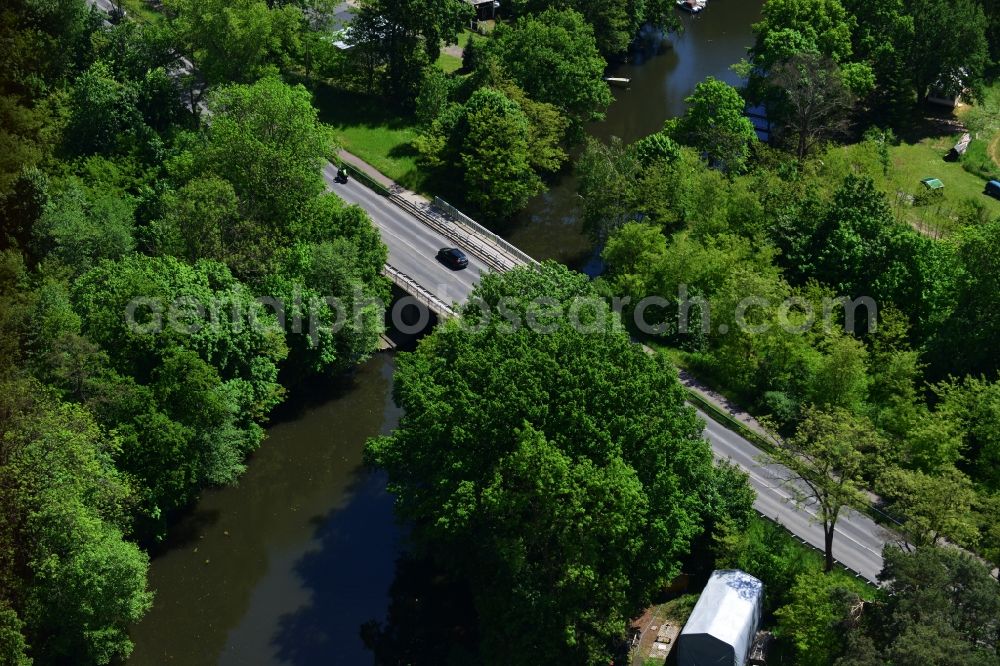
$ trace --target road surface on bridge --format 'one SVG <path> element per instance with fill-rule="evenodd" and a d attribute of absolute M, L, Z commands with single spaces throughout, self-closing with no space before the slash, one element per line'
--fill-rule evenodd
<path fill-rule="evenodd" d="M 346 184 L 335 182 L 336 168 L 329 164 L 324 169 L 324 178 L 329 188 L 349 204 L 356 204 L 365 210 L 372 219 L 389 251 L 388 264 L 411 277 L 426 289 L 447 303 L 464 303 L 482 275 L 490 270 L 480 257 L 468 252 L 469 264 L 466 269 L 452 270 L 436 259 L 436 253 L 440 248 L 456 246 L 454 242 L 442 236 L 410 212 L 351 177 Z"/>

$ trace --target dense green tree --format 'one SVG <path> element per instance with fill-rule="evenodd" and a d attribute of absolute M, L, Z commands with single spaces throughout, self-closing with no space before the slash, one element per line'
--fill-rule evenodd
<path fill-rule="evenodd" d="M 608 145 L 590 139 L 576 164 L 577 188 L 583 200 L 584 224 L 586 230 L 598 241 L 605 240 L 625 223 L 638 219 L 666 226 L 676 224 L 683 215 L 677 210 L 686 193 L 679 192 L 688 184 L 684 175 L 693 171 L 699 176 L 705 175 L 699 160 L 685 153 L 665 132 L 661 131 L 647 136 L 627 146 L 614 136 Z"/>
<path fill-rule="evenodd" d="M 206 253 L 199 256 L 223 258 L 240 278 L 255 284 L 280 270 L 279 254 L 299 239 L 318 242 L 333 241 L 339 233 L 357 240 L 357 261 L 366 275 L 371 275 L 371 261 L 383 261 L 377 235 L 367 219 L 348 212 L 335 196 L 326 193 L 321 170 L 333 151 L 331 135 L 318 121 L 308 93 L 302 86 L 289 87 L 276 78 L 266 78 L 251 86 L 231 86 L 219 90 L 212 99 L 213 121 L 205 143 L 182 155 L 172 166 L 179 181 L 191 181 L 182 187 L 178 197 L 168 196 L 162 233 L 166 243 L 165 251 L 189 257 L 193 251 Z M 232 193 L 237 197 L 234 211 Z M 222 256 L 214 254 L 221 248 Z"/>
<path fill-rule="evenodd" d="M 887 593 L 883 601 L 868 608 L 852 637 L 867 639 L 884 661 L 895 664 L 939 664 L 943 666 L 972 666 L 998 663 L 997 636 L 1000 625 L 1000 590 L 987 568 L 970 555 L 954 548 L 921 547 L 910 553 L 889 545 L 884 551 L 885 565 L 879 579 L 884 581 Z M 837 664 L 844 666 L 863 663 L 854 661 L 850 652 Z"/>
<path fill-rule="evenodd" d="M 939 401 L 935 408 L 935 413 L 949 430 L 962 439 L 953 445 L 956 454 L 964 458 L 966 466 L 977 481 L 993 492 L 1000 490 L 1000 383 L 987 381 L 981 378 L 967 377 L 960 381 L 954 379 L 935 385 L 934 391 Z"/>
<path fill-rule="evenodd" d="M 655 166 L 662 166 L 673 162 L 680 158 L 680 148 L 665 132 L 659 131 L 641 138 L 630 145 L 630 149 L 636 156 L 643 168 L 648 169 Z"/>
<path fill-rule="evenodd" d="M 860 449 L 878 436 L 868 421 L 841 409 L 826 411 L 809 408 L 793 437 L 783 439 L 772 454 L 775 460 L 787 467 L 791 474 L 789 486 L 797 503 L 815 502 L 817 519 L 824 529 L 826 572 L 832 571 L 834 565 L 833 546 L 836 523 L 844 507 L 865 502 L 861 487 L 863 457 Z"/>
<path fill-rule="evenodd" d="M 751 145 L 756 142 L 756 134 L 750 121 L 744 114 L 745 103 L 739 93 L 731 86 L 710 76 L 697 85 L 692 95 L 685 100 L 688 105 L 685 115 L 677 121 L 671 132 L 677 140 L 698 150 L 707 158 L 710 164 L 728 172 L 738 173 L 744 169 L 749 158 Z"/>
<path fill-rule="evenodd" d="M 868 400 L 873 410 L 872 419 L 877 427 L 896 437 L 902 437 L 918 416 L 918 400 L 917 387 L 922 379 L 923 369 L 918 352 L 909 344 L 909 327 L 905 317 L 898 309 L 883 306 L 880 310 L 877 329 L 870 337 L 871 352 L 870 357 L 870 379 Z"/>
<path fill-rule="evenodd" d="M 0 661 L 11 666 L 31 666 L 32 660 L 27 654 L 28 647 L 24 635 L 24 625 L 14 609 L 10 608 L 9 601 L 5 599 L 0 604 Z"/>
<path fill-rule="evenodd" d="M 943 6 L 930 0 L 910 0 L 910 12 L 913 16 L 914 32 L 909 55 L 917 97 L 923 99 L 934 89 L 945 95 L 965 93 L 975 98 L 981 96 L 986 66 L 989 62 L 989 48 L 986 38 L 987 23 L 981 7 L 973 0 L 958 0 Z"/>
<path fill-rule="evenodd" d="M 954 467 L 934 471 L 933 475 L 922 472 L 893 468 L 881 476 L 879 492 L 881 496 L 888 501 L 892 515 L 903 517 L 902 530 L 910 542 L 916 545 L 937 545 L 942 538 L 967 546 L 974 546 L 978 536 L 977 524 L 972 509 L 976 496 L 971 480 Z"/>
<path fill-rule="evenodd" d="M 789 594 L 790 601 L 775 612 L 778 622 L 777 632 L 780 638 L 788 641 L 794 646 L 797 664 L 805 666 L 824 666 L 830 664 L 843 648 L 843 633 L 842 624 L 854 608 L 860 609 L 862 602 L 855 592 L 845 587 L 843 581 L 817 571 L 811 571 L 797 576 Z"/>
<path fill-rule="evenodd" d="M 1000 5 L 998 5 L 997 0 L 980 0 L 980 5 L 987 20 L 987 31 L 986 35 L 989 43 L 991 57 L 993 65 L 993 72 L 996 73 L 996 68 L 1000 63 Z"/>
<path fill-rule="evenodd" d="M 853 299 L 864 296 L 874 299 L 883 308 L 891 302 L 918 325 L 925 324 L 929 316 L 925 294 L 931 291 L 931 282 L 941 279 L 932 263 L 933 243 L 894 218 L 885 195 L 875 184 L 871 177 L 850 175 L 845 179 L 811 240 L 812 269 L 811 276 L 833 287 L 837 294 Z"/>
<path fill-rule="evenodd" d="M 93 39 L 97 57 L 107 66 L 117 80 L 140 80 L 151 70 L 166 68 L 175 65 L 178 57 L 169 28 L 162 24 L 139 21 L 122 21 L 94 34 Z"/>
<path fill-rule="evenodd" d="M 355 259 L 362 251 L 351 238 L 342 237 L 326 242 L 298 243 L 281 254 L 282 270 L 264 281 L 266 292 L 286 305 L 285 315 L 291 330 L 287 336 L 290 352 L 285 368 L 285 382 L 291 383 L 314 374 L 334 375 L 369 357 L 377 347 L 379 337 L 384 328 L 384 314 L 390 296 L 384 277 L 370 275 L 370 267 Z M 385 262 L 386 252 L 379 242 L 381 262 L 378 268 Z M 299 331 L 295 330 L 295 317 L 300 318 Z"/>
<path fill-rule="evenodd" d="M 980 533 L 979 551 L 985 559 L 996 566 L 1000 561 L 1000 526 L 994 517 L 1000 509 L 1000 493 L 989 493 L 981 492 L 977 494 L 975 510 L 977 515 Z"/>
<path fill-rule="evenodd" d="M 913 86 L 913 70 L 909 58 L 909 51 L 914 38 L 914 19 L 907 9 L 905 0 L 890 0 L 878 4 L 866 3 L 861 0 L 844 0 L 844 6 L 854 19 L 855 25 L 852 31 L 853 54 L 856 59 L 869 65 L 874 76 L 874 88 L 866 100 L 878 117 L 896 125 L 904 119 L 916 98 Z"/>
<path fill-rule="evenodd" d="M 863 411 L 868 385 L 868 355 L 864 344 L 856 338 L 849 336 L 832 336 L 824 342 L 823 348 L 824 354 L 815 368 L 808 385 L 807 401 L 823 407 L 839 407 L 855 413 Z"/>
<path fill-rule="evenodd" d="M 55 0 L 51 2 L 38 2 L 34 0 L 13 0 L 6 4 L 0 31 L 4 35 L 0 42 L 0 59 L 7 65 L 0 77 L 4 94 L 32 100 L 43 96 L 89 66 L 93 58 L 92 34 L 103 24 L 102 14 L 83 0 Z"/>
<path fill-rule="evenodd" d="M 520 16 L 531 14 L 540 14 L 549 9 L 572 9 L 580 13 L 592 28 L 599 51 L 607 57 L 625 52 L 637 37 L 641 27 L 648 22 L 655 28 L 667 31 L 679 29 L 680 24 L 673 4 L 664 0 L 655 0 L 639 3 L 616 0 L 605 2 L 597 2 L 593 0 L 575 0 L 569 3 L 557 3 L 550 0 L 514 0 L 510 5 L 514 14 Z"/>
<path fill-rule="evenodd" d="M 555 105 L 571 118 L 574 139 L 581 136 L 584 123 L 601 119 L 612 98 L 608 85 L 602 80 L 606 63 L 598 51 L 591 27 L 577 11 L 549 9 L 535 16 L 523 16 L 511 26 L 499 26 L 488 43 L 489 50 L 497 56 L 505 70 L 528 96 L 534 100 Z"/>
<path fill-rule="evenodd" d="M 953 241 L 954 274 L 955 278 L 954 291 L 947 290 L 948 306 L 939 325 L 932 335 L 929 358 L 932 378 L 942 378 L 948 374 L 962 375 L 995 374 L 1000 367 L 1000 320 L 1000 304 L 997 300 L 1000 295 L 1000 234 L 1000 220 L 985 225 L 963 229 Z"/>
<path fill-rule="evenodd" d="M 442 42 L 455 44 L 462 29 L 474 15 L 472 7 L 461 0 L 406 0 L 402 2 L 391 0 L 363 0 L 351 25 L 351 39 L 355 46 L 371 55 L 372 74 L 383 70 L 383 92 L 396 103 L 406 106 L 411 104 L 418 94 L 422 68 L 438 59 Z"/>
<path fill-rule="evenodd" d="M 532 168 L 538 173 L 556 173 L 569 156 L 564 148 L 566 137 L 572 122 L 556 105 L 534 100 L 516 86 L 508 82 L 500 87 L 506 96 L 519 106 L 529 121 L 529 130 L 528 140 L 531 147 L 529 158 Z"/>
<path fill-rule="evenodd" d="M 3 555 L 0 559 L 0 601 L 5 608 L 5 650 L 26 643 L 30 655 L 39 663 L 55 663 L 61 660 L 105 664 L 132 651 L 126 627 L 139 619 L 152 602 L 144 586 L 148 557 L 123 537 L 132 492 L 125 477 L 115 470 L 111 461 L 119 442 L 99 429 L 85 409 L 59 402 L 38 382 L 15 378 L 4 380 L 0 396 L 0 508 L 5 517 L 0 533 Z M 10 622 L 11 604 L 19 617 Z M 19 630 L 24 639 L 11 634 Z"/>
<path fill-rule="evenodd" d="M 333 147 L 332 136 L 319 122 L 309 93 L 303 86 L 288 86 L 275 77 L 268 77 L 250 86 L 232 85 L 216 91 L 209 104 L 213 117 L 204 148 L 195 153 L 195 163 L 202 171 L 217 175 L 229 181 L 240 200 L 241 213 L 259 223 L 268 223 L 277 244 L 288 238 L 306 205 L 324 190 L 321 169 L 326 159 L 332 156 Z"/>
<path fill-rule="evenodd" d="M 68 143 L 79 153 L 86 154 L 94 152 L 107 154 L 128 148 L 129 144 L 137 140 L 147 129 L 138 106 L 139 90 L 133 82 L 121 83 L 113 77 L 109 68 L 104 62 L 96 62 L 76 80 L 71 99 L 71 113 L 66 133 Z"/>
<path fill-rule="evenodd" d="M 481 216 L 493 221 L 503 220 L 524 207 L 530 197 L 543 190 L 541 181 L 531 166 L 531 146 L 528 140 L 531 129 L 530 122 L 518 104 L 498 90 L 482 89 L 473 94 L 464 108 L 464 114 L 460 128 L 460 161 L 467 199 Z"/>
<path fill-rule="evenodd" d="M 133 204 L 116 189 L 99 189 L 104 183 L 95 183 L 95 187 L 88 188 L 79 179 L 71 178 L 60 184 L 38 220 L 34 228 L 36 255 L 40 258 L 47 256 L 57 259 L 71 269 L 74 275 L 80 275 L 104 259 L 117 259 L 131 252 L 135 245 L 133 234 L 134 223 Z"/>
<path fill-rule="evenodd" d="M 645 602 L 650 591 L 677 573 L 679 559 L 719 501 L 710 455 L 693 412 L 686 408 L 674 374 L 659 357 L 646 355 L 618 328 L 610 311 L 582 277 L 553 264 L 484 277 L 459 320 L 440 325 L 413 353 L 400 358 L 394 395 L 406 413 L 394 434 L 368 443 L 367 459 L 387 469 L 399 516 L 414 522 L 416 542 L 471 580 L 483 635 L 481 658 L 487 663 L 515 663 L 551 659 L 581 663 L 607 663 L 609 643 L 624 629 L 626 619 Z"/>
<path fill-rule="evenodd" d="M 73 293 L 74 308 L 81 314 L 83 333 L 108 353 L 116 370 L 143 381 L 149 380 L 165 354 L 176 347 L 192 350 L 217 370 L 224 381 L 235 381 L 241 385 L 240 398 L 242 410 L 248 419 L 263 417 L 279 401 L 282 391 L 276 380 L 276 365 L 286 354 L 282 331 L 248 290 L 233 278 L 225 266 L 209 260 L 190 266 L 169 257 L 157 258 L 133 255 L 116 262 L 104 262 L 75 283 Z"/>
<path fill-rule="evenodd" d="M 62 327 L 70 337 L 78 332 L 98 345 L 98 349 L 75 348 L 75 353 L 84 356 L 72 366 L 84 366 L 77 397 L 92 406 L 101 421 L 118 430 L 121 440 L 118 465 L 141 481 L 142 531 L 157 536 L 170 512 L 188 503 L 204 485 L 231 483 L 242 470 L 245 458 L 263 439 L 262 421 L 283 396 L 283 389 L 277 382 L 277 365 L 287 353 L 280 325 L 222 265 L 204 260 L 192 267 L 168 257 L 156 258 L 135 255 L 117 262 L 105 262 L 82 277 L 72 291 L 74 307 L 81 314 L 76 330 L 71 321 Z M 105 360 L 87 371 L 87 357 L 99 353 Z"/>
<path fill-rule="evenodd" d="M 25 174 L 30 174 L 48 153 L 54 150 L 58 133 L 54 138 L 51 132 L 42 131 L 52 121 L 52 114 L 46 103 L 31 106 L 24 100 L 12 95 L 2 95 L 0 99 L 0 195 L 5 197 L 4 208 L 12 206 L 8 198 L 19 183 L 23 186 Z M 8 211 L 4 210 L 4 230 L 11 229 L 12 216 Z"/>
<path fill-rule="evenodd" d="M 151 234 L 157 252 L 178 257 L 192 263 L 200 259 L 211 259 L 222 261 L 239 254 L 239 246 L 246 241 L 245 234 L 253 230 L 242 227 L 239 212 L 239 202 L 233 187 L 228 181 L 212 176 L 193 179 L 174 192 L 167 192 L 161 203 L 164 210 L 163 218 L 155 222 Z"/>
<path fill-rule="evenodd" d="M 593 139 L 589 139 L 584 150 L 576 165 L 576 173 L 578 180 L 578 191 L 583 199 L 583 211 L 584 225 L 592 237 L 600 241 L 606 240 L 611 234 L 636 217 L 637 193 L 640 162 L 635 154 L 619 139 L 613 137 L 610 143 L 604 144 Z M 658 234 L 658 229 L 652 232 Z"/>
<path fill-rule="evenodd" d="M 423 80 L 420 87 L 420 91 L 415 101 L 417 119 L 422 125 L 429 126 L 445 109 L 449 103 L 455 86 L 452 79 L 438 67 L 433 65 L 423 68 Z"/>
<path fill-rule="evenodd" d="M 172 15 L 171 25 L 175 39 L 200 73 L 211 83 L 250 83 L 283 63 L 286 56 L 298 48 L 297 39 L 303 16 L 300 8 L 289 5 L 271 7 L 262 0 L 166 0 L 165 5 Z"/>
<path fill-rule="evenodd" d="M 768 0 L 762 10 L 762 20 L 753 26 L 756 42 L 752 52 L 754 64 L 764 72 L 768 72 L 775 64 L 787 60 L 796 53 L 810 52 L 817 53 L 838 63 L 846 60 L 852 53 L 852 31 L 856 24 L 854 17 L 849 15 L 839 0 Z"/>

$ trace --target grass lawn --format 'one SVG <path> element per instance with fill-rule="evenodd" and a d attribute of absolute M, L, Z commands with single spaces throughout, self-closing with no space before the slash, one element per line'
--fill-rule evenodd
<path fill-rule="evenodd" d="M 435 64 L 446 73 L 452 73 L 462 68 L 462 59 L 459 57 L 446 52 L 442 50 Z"/>
<path fill-rule="evenodd" d="M 314 105 L 318 108 L 320 120 L 333 128 L 342 147 L 370 164 L 385 175 L 408 189 L 425 194 L 429 193 L 428 177 L 417 164 L 418 153 L 413 143 L 420 133 L 415 118 L 400 113 L 383 99 L 373 96 L 347 91 L 328 84 L 319 84 L 314 93 Z M 435 64 L 447 73 L 457 72 L 462 66 L 461 53 L 470 36 L 477 44 L 487 41 L 487 37 L 466 29 L 460 34 L 457 46 L 443 47 Z M 126 0 L 130 2 L 140 2 L 143 0 Z"/>
<path fill-rule="evenodd" d="M 424 184 L 424 178 L 417 164 L 417 152 L 412 143 L 419 134 L 415 119 L 400 115 L 384 100 L 338 89 L 328 85 L 320 85 L 314 95 L 314 103 L 319 111 L 320 120 L 333 128 L 343 148 L 361 158 L 398 183 L 409 189 L 420 192 Z"/>
<path fill-rule="evenodd" d="M 825 169 L 837 181 L 855 168 L 850 165 L 867 164 L 866 170 L 886 194 L 895 215 L 918 230 L 932 237 L 943 237 L 957 229 L 959 212 L 968 210 L 971 202 L 982 207 L 983 218 L 988 220 L 1000 216 L 1000 201 L 984 194 L 985 179 L 963 168 L 961 161 L 947 162 L 943 158 L 961 137 L 961 133 L 926 136 L 903 141 L 897 146 L 890 146 L 888 175 L 883 176 L 877 163 L 878 159 L 865 144 L 855 144 L 834 149 L 824 157 Z M 932 177 L 940 179 L 944 185 L 940 198 L 930 204 L 913 206 L 913 198 L 926 190 L 921 180 Z"/>
<path fill-rule="evenodd" d="M 959 162 L 947 162 L 942 158 L 961 136 L 960 135 L 926 138 L 914 144 L 903 143 L 890 149 L 891 167 L 887 183 L 891 200 L 898 191 L 916 195 L 924 187 L 920 182 L 923 178 L 936 177 L 944 183 L 943 198 L 939 203 L 917 207 L 901 204 L 897 207 L 903 218 L 918 229 L 936 235 L 949 232 L 954 225 L 952 217 L 963 200 L 971 199 L 984 205 L 991 218 L 1000 217 L 1000 201 L 984 195 L 985 180 L 965 170 Z"/>
<path fill-rule="evenodd" d="M 159 24 L 165 20 L 165 16 L 160 12 L 153 9 L 143 0 L 120 0 L 121 5 L 126 11 L 129 18 L 140 20 L 155 24 Z"/>
<path fill-rule="evenodd" d="M 933 235 L 940 235 L 953 230 L 955 214 L 964 201 L 972 200 L 983 206 L 988 220 L 1000 216 L 1000 201 L 983 194 L 986 180 L 985 175 L 1000 173 L 1000 156 L 993 147 L 1000 146 L 1000 82 L 985 91 L 984 98 L 979 104 L 959 106 L 954 115 L 967 127 L 974 140 L 965 158 L 955 162 L 945 162 L 944 157 L 961 136 L 961 132 L 936 136 L 932 135 L 904 142 L 890 150 L 892 166 L 888 178 L 887 189 L 892 200 L 897 192 L 916 193 L 923 187 L 919 181 L 927 177 L 937 177 L 944 183 L 943 200 L 939 203 L 921 207 L 898 206 L 902 217 L 914 226 Z M 978 157 L 977 168 L 963 168 L 963 161 L 968 163 L 974 154 Z M 996 165 L 990 165 L 990 157 L 997 161 Z"/>
<path fill-rule="evenodd" d="M 488 37 L 465 28 L 459 36 L 456 44 L 448 45 L 442 43 L 441 53 L 435 63 L 440 68 L 446 73 L 450 73 L 458 71 L 462 66 L 462 55 L 470 37 L 477 46 L 481 45 L 488 40 Z"/>

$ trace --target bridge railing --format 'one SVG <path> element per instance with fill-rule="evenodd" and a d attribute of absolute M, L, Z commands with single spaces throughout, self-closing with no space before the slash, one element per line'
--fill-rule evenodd
<path fill-rule="evenodd" d="M 437 208 L 454 221 L 467 229 L 469 233 L 484 239 L 499 250 L 527 265 L 537 265 L 539 262 L 519 248 L 504 239 L 495 233 L 487 229 L 440 197 L 435 197 L 433 201 L 433 207 Z"/>
<path fill-rule="evenodd" d="M 428 308 L 440 317 L 450 318 L 458 315 L 451 304 L 444 301 L 425 288 L 415 279 L 387 262 L 383 268 L 383 272 L 391 281 L 421 304 Z"/>
<path fill-rule="evenodd" d="M 405 197 L 394 195 L 390 197 L 392 201 L 409 212 L 446 238 L 474 254 L 481 259 L 492 269 L 498 272 L 505 272 L 516 266 L 518 262 L 497 252 L 495 246 L 476 236 L 468 234 L 464 228 L 443 214 L 433 215 L 427 208 L 419 206 Z"/>
<path fill-rule="evenodd" d="M 361 183 L 378 194 L 387 197 L 448 239 L 477 255 L 495 271 L 504 272 L 518 265 L 538 265 L 537 260 L 493 232 L 487 229 L 440 197 L 435 197 L 432 204 L 426 207 L 418 205 L 406 197 L 400 195 L 401 187 L 387 188 L 361 169 L 356 167 L 351 170 L 351 174 Z"/>

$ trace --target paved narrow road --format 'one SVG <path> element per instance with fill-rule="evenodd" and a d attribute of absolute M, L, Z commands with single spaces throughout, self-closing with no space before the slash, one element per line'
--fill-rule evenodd
<path fill-rule="evenodd" d="M 789 490 L 781 482 L 788 477 L 788 470 L 780 465 L 763 463 L 764 453 L 747 440 L 716 422 L 699 410 L 699 414 L 706 422 L 705 434 L 717 458 L 730 460 L 749 473 L 751 483 L 757 494 L 755 508 L 764 516 L 779 523 L 795 535 L 821 550 L 825 547 L 822 526 L 814 521 L 816 514 L 815 507 L 799 507 L 792 502 Z M 882 549 L 885 544 L 897 537 L 868 517 L 851 509 L 843 509 L 837 523 L 834 541 L 834 556 L 840 563 L 873 583 L 883 566 Z"/>

